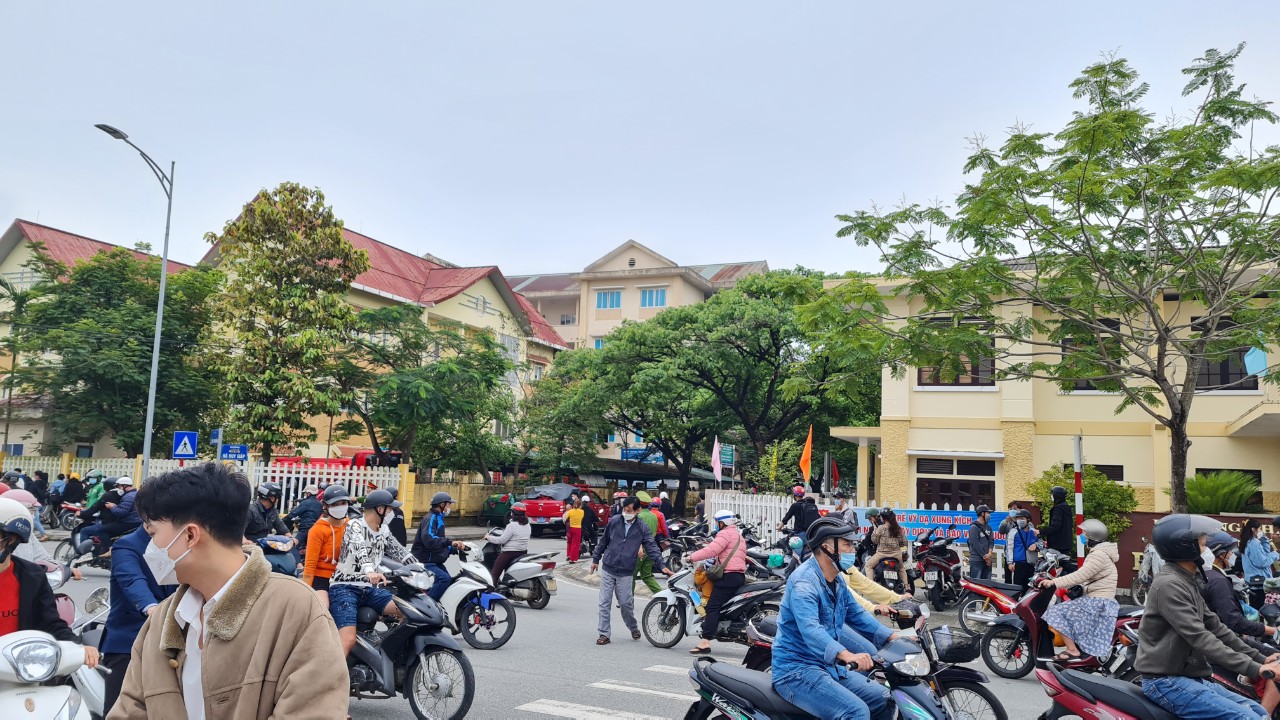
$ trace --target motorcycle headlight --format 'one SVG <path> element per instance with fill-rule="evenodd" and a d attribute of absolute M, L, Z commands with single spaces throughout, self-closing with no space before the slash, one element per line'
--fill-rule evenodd
<path fill-rule="evenodd" d="M 905 659 L 894 663 L 893 666 L 896 671 L 904 675 L 916 677 L 923 677 L 928 675 L 930 671 L 930 663 L 923 653 L 908 654 Z"/>
<path fill-rule="evenodd" d="M 405 581 L 411 586 L 420 590 L 428 590 L 434 581 L 435 575 L 425 572 L 413 572 L 405 576 Z"/>
<path fill-rule="evenodd" d="M 5 657 L 20 679 L 29 683 L 40 683 L 52 678 L 61 662 L 61 647 L 53 641 L 41 639 L 34 639 L 11 646 L 5 650 Z"/>

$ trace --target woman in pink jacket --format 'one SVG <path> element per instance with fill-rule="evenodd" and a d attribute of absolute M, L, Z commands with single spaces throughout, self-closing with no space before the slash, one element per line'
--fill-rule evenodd
<path fill-rule="evenodd" d="M 705 616 L 702 623 L 702 637 L 699 645 L 689 651 L 693 655 L 710 654 L 710 641 L 715 638 L 719 620 L 720 609 L 745 583 L 746 557 L 747 547 L 737 527 L 738 518 L 729 510 L 720 510 L 715 515 L 714 520 L 718 528 L 715 538 L 705 547 L 689 555 L 689 562 L 707 561 L 714 558 L 716 564 L 724 565 L 724 572 L 721 578 L 715 582 L 713 591 L 707 603 Z"/>

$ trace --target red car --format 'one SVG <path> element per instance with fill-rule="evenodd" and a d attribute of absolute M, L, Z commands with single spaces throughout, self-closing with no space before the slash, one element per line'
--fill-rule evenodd
<path fill-rule="evenodd" d="M 587 512 L 595 512 L 599 526 L 603 526 L 609 518 L 610 506 L 603 501 L 600 496 L 586 486 L 558 483 L 531 487 L 523 500 L 531 527 L 531 534 L 535 537 L 539 537 L 547 530 L 559 533 L 564 533 L 563 515 L 566 508 L 566 502 L 573 492 L 586 497 L 588 502 Z"/>

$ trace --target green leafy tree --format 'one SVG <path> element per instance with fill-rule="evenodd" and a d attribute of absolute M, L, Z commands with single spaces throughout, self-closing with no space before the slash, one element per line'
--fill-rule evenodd
<path fill-rule="evenodd" d="M 1226 470 L 1205 474 L 1198 474 L 1187 481 L 1188 512 L 1199 514 L 1214 514 L 1248 512 L 1249 501 L 1259 490 L 1258 480 L 1251 475 L 1243 472 Z"/>
<path fill-rule="evenodd" d="M 1132 487 L 1112 481 L 1091 465 L 1085 465 L 1082 474 L 1083 517 L 1101 520 L 1108 528 L 1109 536 L 1113 541 L 1131 525 L 1129 514 L 1136 510 L 1138 503 Z M 1045 518 L 1053 504 L 1051 490 L 1055 485 L 1068 488 L 1068 503 L 1073 503 L 1074 481 L 1074 471 L 1060 463 L 1042 473 L 1039 479 L 1029 485 L 1027 491 Z"/>
<path fill-rule="evenodd" d="M 1068 392 L 1080 384 L 1116 394 L 1117 412 L 1136 407 L 1169 432 L 1172 510 L 1185 513 L 1189 418 L 1198 394 L 1251 382 L 1242 371 L 1224 383 L 1223 362 L 1239 367 L 1244 349 L 1280 345 L 1280 304 L 1270 300 L 1280 291 L 1280 219 L 1274 201 L 1280 188 L 1280 147 L 1254 148 L 1250 140 L 1256 126 L 1276 123 L 1268 102 L 1247 98 L 1233 75 L 1243 45 L 1226 52 L 1210 50 L 1183 71 L 1189 80 L 1182 93 L 1194 103 L 1185 111 L 1160 122 L 1142 104 L 1149 88 L 1125 59 L 1108 58 L 1085 69 L 1070 89 L 1084 106 L 1054 134 L 1016 126 L 998 149 L 977 140 L 964 170 L 977 176 L 955 200 L 955 206 L 908 204 L 841 215 L 838 235 L 880 249 L 887 276 L 914 306 L 907 316 L 890 314 L 876 287 L 852 277 L 808 310 L 808 322 L 823 329 L 826 346 L 852 358 L 879 354 L 900 373 L 904 366 L 935 367 L 945 379 L 968 373 L 975 363 L 991 361 L 998 379 L 1049 379 Z M 867 328 L 880 328 L 883 337 L 871 340 Z"/>
<path fill-rule="evenodd" d="M 78 439 L 96 440 L 110 434 L 116 446 L 132 458 L 142 451 L 160 267 L 158 258 L 140 258 L 128 250 L 119 248 L 96 255 L 69 268 L 45 258 L 41 271 L 48 280 L 32 286 L 22 319 L 15 319 L 16 347 L 27 359 L 17 378 L 22 388 L 44 399 L 50 408 L 48 422 L 56 445 Z M 169 275 L 167 284 L 155 413 L 155 433 L 167 434 L 177 429 L 210 428 L 219 420 L 224 407 L 219 376 L 206 360 L 213 326 L 212 300 L 222 283 L 222 273 L 204 266 Z"/>
<path fill-rule="evenodd" d="M 605 446 L 604 441 L 611 430 L 604 418 L 607 399 L 602 393 L 602 386 L 582 369 L 590 365 L 588 357 L 592 350 L 583 349 L 562 352 L 557 355 L 551 367 L 541 379 L 531 384 L 529 392 L 521 401 L 525 431 L 521 442 L 528 452 L 528 460 L 531 474 L 543 478 L 555 478 L 567 469 L 582 473 L 600 467 L 598 454 Z"/>
<path fill-rule="evenodd" d="M 509 389 L 497 385 L 487 393 L 475 393 L 475 402 L 469 411 L 438 419 L 420 430 L 415 444 L 415 455 L 421 464 L 448 469 L 478 472 L 488 480 L 492 471 L 515 461 L 517 452 L 507 436 L 494 430 L 505 427 L 510 421 L 514 401 Z"/>
<path fill-rule="evenodd" d="M 215 245 L 230 279 L 217 301 L 218 318 L 229 334 L 232 350 L 218 358 L 230 404 L 229 433 L 259 448 L 263 462 L 268 462 L 278 447 L 286 446 L 304 447 L 317 436 L 309 417 L 335 415 L 351 398 L 335 379 L 332 361 L 353 329 L 356 311 L 346 300 L 352 280 L 370 267 L 366 252 L 357 249 L 343 236 L 342 225 L 320 191 L 287 182 L 270 191 L 262 190 L 220 234 L 209 233 L 205 239 Z"/>

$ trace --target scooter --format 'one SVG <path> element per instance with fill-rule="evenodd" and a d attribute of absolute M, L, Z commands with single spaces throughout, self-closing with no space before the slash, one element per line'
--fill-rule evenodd
<path fill-rule="evenodd" d="M 0 637 L 0 656 L 6 660 L 0 663 L 0 717 L 10 718 L 37 717 L 63 718 L 67 720 L 91 720 L 90 711 L 79 692 L 67 683 L 49 684 L 51 680 L 71 676 L 84 665 L 85 655 L 84 647 L 73 642 L 58 641 L 46 633 L 30 630 L 14 632 Z"/>
<path fill-rule="evenodd" d="M 497 590 L 510 599 L 524 601 L 531 609 L 544 609 L 549 603 L 550 597 L 557 593 L 557 582 L 554 576 L 555 561 L 549 559 L 555 552 L 545 552 L 532 555 L 525 554 L 507 567 L 502 578 L 497 578 Z M 483 549 L 483 563 L 491 572 L 501 547 L 487 541 Z"/>
<path fill-rule="evenodd" d="M 505 644 L 513 635 L 516 627 L 516 615 L 514 605 L 499 592 L 493 582 L 490 571 L 482 562 L 483 552 L 473 543 L 466 543 L 457 556 L 451 555 L 446 565 L 451 571 L 453 580 L 439 601 L 450 618 L 450 625 L 455 633 L 460 633 L 468 644 L 478 649 L 496 649 Z"/>
<path fill-rule="evenodd" d="M 1021 585 L 1005 583 L 988 579 L 983 579 L 961 576 L 960 585 L 965 594 L 961 598 L 958 613 L 960 625 L 971 634 L 982 635 L 999 616 L 1012 614 L 1017 603 L 1024 593 L 1024 589 Z M 1057 563 L 1043 557 L 1037 565 L 1036 572 L 1046 574 L 1050 577 L 1057 577 L 1061 569 Z M 1056 594 L 1060 600 L 1067 600 L 1067 589 L 1059 589 Z"/>
<path fill-rule="evenodd" d="M 293 577 L 297 576 L 298 564 L 295 551 L 296 539 L 282 535 L 268 535 L 257 540 L 256 544 L 260 547 L 264 557 L 272 567 L 272 571 Z"/>
<path fill-rule="evenodd" d="M 935 610 L 941 612 L 954 606 L 963 597 L 963 590 L 960 585 L 962 573 L 960 556 L 950 547 L 955 539 L 948 537 L 934 537 L 939 528 L 931 528 L 928 532 L 916 537 L 914 554 L 918 569 L 923 577 L 929 600 Z M 956 527 L 953 522 L 945 530 L 952 530 Z"/>
<path fill-rule="evenodd" d="M 96 553 L 97 542 L 92 538 L 79 538 L 80 532 L 91 523 L 82 520 L 71 529 L 69 537 L 58 544 L 53 553 L 54 559 L 60 563 L 74 567 L 84 567 L 97 568 L 110 571 L 111 567 L 111 559 L 109 555 L 105 556 Z"/>
<path fill-rule="evenodd" d="M 667 578 L 667 589 L 654 594 L 643 612 L 641 623 L 643 632 L 650 643 L 659 648 L 672 648 L 687 634 L 691 636 L 700 636 L 703 618 L 697 611 L 701 604 L 701 598 L 694 581 L 694 570 L 687 568 Z M 716 636 L 719 641 L 749 643 L 746 631 L 749 620 L 761 615 L 778 615 L 786 582 L 776 579 L 764 582 L 744 584 L 721 608 Z"/>
<path fill-rule="evenodd" d="M 1025 677 L 1038 662 L 1051 662 L 1052 657 L 1041 657 L 1042 653 L 1051 654 L 1054 646 L 1053 633 L 1048 624 L 1043 621 L 1043 615 L 1055 593 L 1034 586 L 1048 575 L 1042 573 L 1036 575 L 1028 592 L 1019 600 L 1012 614 L 1002 616 L 993 622 L 981 639 L 981 654 L 986 665 L 999 676 L 1010 679 Z M 1115 625 L 1111 651 L 1107 657 L 1101 658 L 1084 655 L 1061 664 L 1068 669 L 1105 672 L 1123 641 L 1118 637 L 1120 628 L 1131 626 L 1136 628 L 1144 611 L 1141 606 L 1120 606 Z M 1049 549 L 1050 561 L 1059 563 L 1063 556 Z"/>
<path fill-rule="evenodd" d="M 873 581 L 897 594 L 904 594 L 905 587 L 899 576 L 899 571 L 902 561 L 897 558 L 882 558 L 873 569 Z"/>
<path fill-rule="evenodd" d="M 385 574 L 393 589 L 393 600 L 403 617 L 403 622 L 391 624 L 381 631 L 377 629 L 380 619 L 378 610 L 360 607 L 357 614 L 357 639 L 347 660 L 350 677 L 350 696 L 359 699 L 390 699 L 401 693 L 406 696 L 415 715 L 420 720 L 432 718 L 459 720 L 465 716 L 474 699 L 475 685 L 474 670 L 458 643 L 444 630 L 449 624 L 444 609 L 424 593 L 434 578 L 419 564 L 401 565 L 384 559 Z"/>
<path fill-rule="evenodd" d="M 105 620 L 110 610 L 108 588 L 103 587 L 95 590 L 84 601 L 84 615 L 77 617 L 71 627 L 72 631 L 79 637 L 83 646 L 100 647 L 105 628 Z M 82 665 L 71 677 L 71 681 L 83 699 L 94 720 L 101 720 L 106 715 L 105 700 L 105 674 L 110 672 L 100 664 L 95 670 Z"/>
<path fill-rule="evenodd" d="M 980 714 L 1006 720 L 1008 715 L 997 697 L 983 685 L 988 679 L 980 672 L 952 665 L 963 657 L 975 658 L 973 644 L 953 643 L 950 635 L 927 630 L 928 610 L 923 607 L 916 625 L 919 644 L 902 638 L 889 643 L 874 657 L 873 679 L 888 686 L 899 718 L 949 720 Z M 698 657 L 689 675 L 699 697 L 686 712 L 685 720 L 705 720 L 717 713 L 746 720 L 808 720 L 811 716 L 782 699 L 773 688 L 771 674 Z"/>

